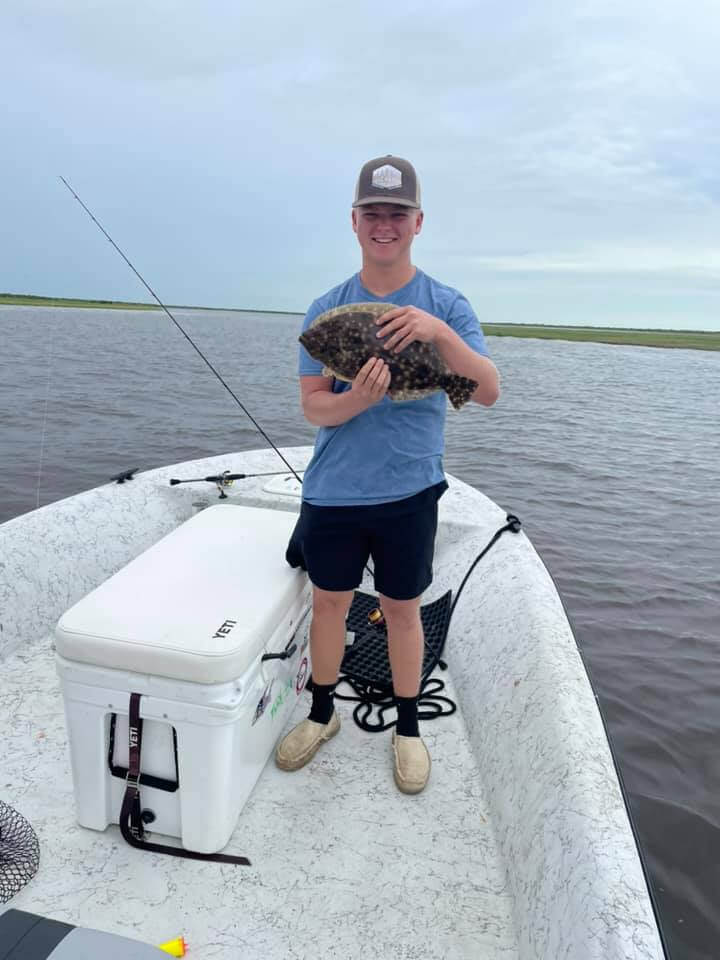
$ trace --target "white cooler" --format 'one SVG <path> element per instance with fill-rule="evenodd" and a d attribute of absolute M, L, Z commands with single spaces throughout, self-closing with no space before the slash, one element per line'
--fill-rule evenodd
<path fill-rule="evenodd" d="M 128 716 L 130 692 L 139 693 L 143 728 L 141 774 L 180 783 L 176 790 L 141 785 L 141 802 L 151 831 L 177 837 L 188 850 L 212 854 L 226 845 L 242 808 L 275 745 L 310 673 L 306 618 L 311 605 L 311 587 L 305 573 L 286 564 L 284 552 L 298 516 L 294 513 L 222 503 L 205 509 L 174 530 L 68 610 L 56 626 L 56 663 L 64 698 L 78 822 L 98 831 L 119 820 L 128 763 Z M 269 654 L 288 654 L 284 659 L 265 658 Z"/>

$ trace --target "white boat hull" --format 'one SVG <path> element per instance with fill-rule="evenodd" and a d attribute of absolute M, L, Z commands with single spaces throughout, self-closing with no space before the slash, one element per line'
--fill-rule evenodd
<path fill-rule="evenodd" d="M 429 786 L 416 798 L 400 794 L 393 785 L 388 734 L 368 735 L 353 723 L 348 706 L 340 704 L 343 729 L 309 766 L 288 775 L 269 761 L 243 810 L 227 851 L 250 856 L 252 868 L 185 862 L 126 847 L 115 826 L 96 834 L 75 823 L 66 731 L 51 647 L 51 630 L 66 609 L 195 512 L 197 502 L 216 503 L 217 493 L 209 486 L 168 486 L 170 476 L 203 476 L 225 469 L 253 473 L 283 468 L 274 452 L 265 450 L 233 454 L 149 471 L 122 485 L 108 484 L 0 525 L 3 686 L 0 716 L 7 744 L 0 765 L 5 799 L 32 822 L 41 840 L 41 870 L 11 906 L 157 943 L 183 932 L 198 960 L 301 956 L 464 958 L 543 960 L 658 960 L 664 955 L 640 862 L 599 712 L 563 608 L 549 574 L 524 534 L 505 534 L 473 571 L 453 614 L 445 655 L 450 670 L 440 674 L 459 710 L 421 728 L 434 762 Z M 481 494 L 453 477 L 441 504 L 434 579 L 425 602 L 458 587 L 471 562 L 505 520 L 505 512 Z M 258 478 L 235 482 L 228 495 L 237 503 L 298 511 L 298 499 Z M 295 469 L 302 470 L 312 451 L 306 447 L 282 450 Z M 308 698 L 301 697 L 289 726 L 307 713 Z"/>

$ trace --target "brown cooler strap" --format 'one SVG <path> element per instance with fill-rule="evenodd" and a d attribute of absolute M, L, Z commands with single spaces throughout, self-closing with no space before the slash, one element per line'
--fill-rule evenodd
<path fill-rule="evenodd" d="M 129 754 L 127 784 L 120 815 L 120 828 L 123 837 L 130 845 L 142 850 L 192 859 L 242 865 L 251 865 L 248 858 L 217 853 L 207 854 L 186 850 L 180 847 L 154 843 L 144 840 L 145 830 L 143 825 L 139 786 L 142 733 L 142 720 L 139 712 L 140 694 L 131 693 L 129 712 Z"/>

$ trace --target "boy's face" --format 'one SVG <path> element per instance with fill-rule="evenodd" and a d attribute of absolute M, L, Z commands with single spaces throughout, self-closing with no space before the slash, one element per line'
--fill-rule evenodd
<path fill-rule="evenodd" d="M 379 265 L 390 265 L 409 257 L 409 250 L 415 235 L 420 232 L 423 219 L 423 211 L 392 203 L 378 203 L 359 206 L 352 209 L 352 225 L 364 254 L 367 259 Z"/>

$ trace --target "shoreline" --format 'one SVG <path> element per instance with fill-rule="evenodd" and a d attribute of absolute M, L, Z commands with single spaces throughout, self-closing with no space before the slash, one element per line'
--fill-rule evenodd
<path fill-rule="evenodd" d="M 547 339 L 580 342 L 591 342 L 617 345 L 683 349 L 720 350 L 720 332 L 670 329 L 654 329 L 511 323 L 482 323 L 482 329 L 487 336 L 507 336 L 531 339 Z M 127 301 L 90 300 L 3 293 L 0 297 L 0 305 L 18 305 L 44 307 L 69 307 L 97 309 L 145 310 L 161 310 L 157 304 Z M 174 309 L 253 313 L 293 316 L 302 316 L 304 312 L 259 309 L 206 307 L 168 304 L 168 308 Z"/>
<path fill-rule="evenodd" d="M 163 309 L 156 303 L 152 303 L 129 301 L 93 300 L 21 294 L 0 293 L 0 306 L 5 305 L 9 306 L 16 305 L 46 307 L 58 307 L 63 308 L 72 307 L 96 309 L 110 309 L 137 310 L 142 311 Z M 277 314 L 292 316 L 303 316 L 305 311 L 287 311 L 247 308 L 225 307 L 214 307 L 191 305 L 182 305 L 166 303 L 167 309 Z"/>
<path fill-rule="evenodd" d="M 498 324 L 488 323 L 482 325 L 483 332 L 488 336 L 511 336 L 515 337 L 560 340 L 575 342 L 591 342 L 617 345 L 716 351 L 720 350 L 720 332 L 664 329 L 621 328 L 516 324 Z"/>

